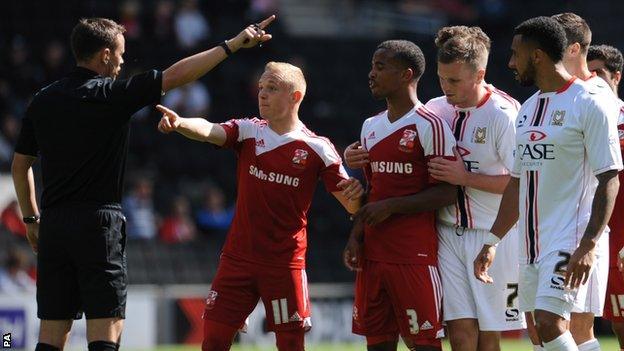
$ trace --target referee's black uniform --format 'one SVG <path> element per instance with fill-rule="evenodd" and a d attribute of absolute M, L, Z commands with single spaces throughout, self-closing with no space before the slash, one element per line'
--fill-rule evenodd
<path fill-rule="evenodd" d="M 124 80 L 114 80 L 78 66 L 72 73 L 38 92 L 27 109 L 15 152 L 40 158 L 43 187 L 37 261 L 38 265 L 37 284 L 38 318 L 46 320 L 63 320 L 80 318 L 83 311 L 87 319 L 125 317 L 127 274 L 125 251 L 125 219 L 121 211 L 122 188 L 128 145 L 130 117 L 142 107 L 159 102 L 162 89 L 162 72 L 149 71 Z"/>

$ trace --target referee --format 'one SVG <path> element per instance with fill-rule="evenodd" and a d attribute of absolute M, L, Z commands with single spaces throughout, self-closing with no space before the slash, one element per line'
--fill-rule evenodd
<path fill-rule="evenodd" d="M 249 26 L 235 37 L 216 47 L 181 60 L 162 72 L 153 70 L 135 75 L 127 79 L 116 79 L 121 69 L 125 45 L 124 27 L 109 19 L 93 18 L 80 20 L 71 33 L 71 47 L 78 66 L 64 78 L 40 90 L 34 97 L 25 114 L 12 165 L 12 175 L 20 207 L 27 225 L 29 242 L 37 256 L 37 294 L 38 316 L 41 320 L 37 351 L 62 350 L 67 340 L 73 320 L 81 318 L 83 311 L 87 320 L 88 350 L 118 350 L 125 315 L 127 284 L 125 219 L 120 206 L 125 165 L 127 155 L 130 117 L 141 108 L 158 102 L 165 92 L 198 79 L 238 49 L 252 47 L 271 38 L 263 29 L 276 17 L 271 16 L 259 24 Z M 38 157 L 41 161 L 43 188 L 40 213 L 36 200 L 32 166 Z"/>

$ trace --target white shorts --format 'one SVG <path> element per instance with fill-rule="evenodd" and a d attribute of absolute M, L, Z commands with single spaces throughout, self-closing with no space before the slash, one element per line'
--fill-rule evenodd
<path fill-rule="evenodd" d="M 588 284 L 582 284 L 578 289 L 571 289 L 564 287 L 565 269 L 572 253 L 564 251 L 553 251 L 543 256 L 536 264 L 520 264 L 520 280 L 519 291 L 520 311 L 527 312 L 535 310 L 536 308 L 541 309 L 539 305 L 536 306 L 536 299 L 539 300 L 544 297 L 552 297 L 563 301 L 564 303 L 554 310 L 549 309 L 547 310 L 559 315 L 569 320 L 571 311 L 575 309 L 583 309 L 588 289 Z"/>
<path fill-rule="evenodd" d="M 588 289 L 585 300 L 585 305 L 583 309 L 574 308 L 572 312 L 577 313 L 593 313 L 595 317 L 602 317 L 606 298 L 607 285 L 609 274 L 609 256 L 608 239 L 609 233 L 604 233 L 599 240 L 595 252 L 596 252 L 595 261 L 592 273 L 588 281 Z"/>
<path fill-rule="evenodd" d="M 507 234 L 498 247 L 494 263 L 488 272 L 494 279 L 494 284 L 486 284 L 479 281 L 474 277 L 474 260 L 483 247 L 484 238 L 489 231 L 481 230 L 456 228 L 445 224 L 437 223 L 439 241 L 438 256 L 438 266 L 442 282 L 443 292 L 443 316 L 445 321 L 460 319 L 477 319 L 480 331 L 500 331 L 522 329 L 526 327 L 523 314 L 520 313 L 518 305 L 518 241 L 517 232 L 515 227 Z"/>

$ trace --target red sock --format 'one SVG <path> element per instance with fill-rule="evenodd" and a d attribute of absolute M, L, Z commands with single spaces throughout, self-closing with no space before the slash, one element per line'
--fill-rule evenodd
<path fill-rule="evenodd" d="M 276 331 L 276 343 L 278 351 L 301 351 L 305 350 L 305 346 L 304 339 L 305 330 L 301 328 L 296 329 L 281 331 Z"/>
<path fill-rule="evenodd" d="M 202 344 L 202 351 L 229 351 L 234 337 L 239 329 L 231 326 L 206 319 L 204 319 L 204 338 Z"/>

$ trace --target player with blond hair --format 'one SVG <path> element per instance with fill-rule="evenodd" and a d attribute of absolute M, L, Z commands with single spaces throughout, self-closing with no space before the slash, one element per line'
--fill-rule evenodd
<path fill-rule="evenodd" d="M 269 62 L 258 82 L 258 100 L 260 119 L 235 119 L 219 124 L 200 118 L 183 118 L 161 104 L 157 107 L 164 114 L 157 128 L 164 133 L 175 131 L 191 139 L 233 149 L 238 157 L 237 177 L 238 183 L 235 215 L 224 245 L 219 265 L 208 296 L 204 316 L 204 339 L 201 350 L 228 350 L 236 333 L 260 300 L 264 303 L 269 328 L 276 333 L 277 350 L 304 350 L 304 333 L 311 327 L 310 306 L 305 268 L 307 213 L 319 178 L 350 214 L 358 210 L 363 190 L 360 182 L 346 174 L 339 155 L 330 141 L 313 133 L 299 119 L 299 108 L 306 92 L 306 84 L 302 69 L 287 63 Z"/>

